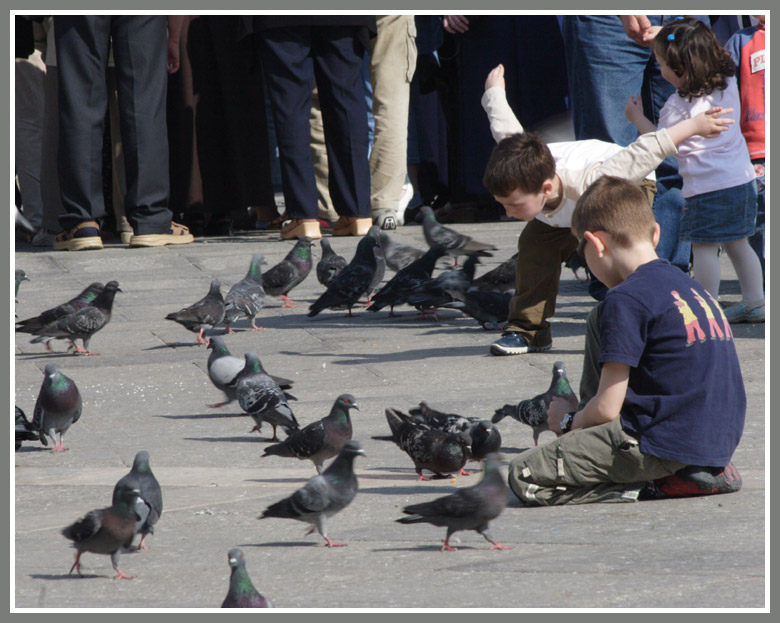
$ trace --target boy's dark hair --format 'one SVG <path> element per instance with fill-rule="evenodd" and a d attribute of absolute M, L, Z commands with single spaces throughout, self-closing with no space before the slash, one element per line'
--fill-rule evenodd
<path fill-rule="evenodd" d="M 655 36 L 654 51 L 662 57 L 677 76 L 683 78 L 684 84 L 677 92 L 682 97 L 693 98 L 711 94 L 715 89 L 726 89 L 727 78 L 735 75 L 736 65 L 727 51 L 721 46 L 712 30 L 706 24 L 695 18 L 684 18 L 667 24 Z"/>
<path fill-rule="evenodd" d="M 581 240 L 585 231 L 606 231 L 615 243 L 625 247 L 643 239 L 652 240 L 655 226 L 655 219 L 646 195 L 639 186 L 624 179 L 612 176 L 603 176 L 591 184 L 578 200 L 572 216 L 571 227 L 573 234 Z"/>
<path fill-rule="evenodd" d="M 488 161 L 482 183 L 491 194 L 503 197 L 507 196 L 517 189 L 524 193 L 540 193 L 545 180 L 552 179 L 556 173 L 555 161 L 548 147 L 537 135 L 529 133 L 519 133 L 504 138 L 495 146 Z"/>

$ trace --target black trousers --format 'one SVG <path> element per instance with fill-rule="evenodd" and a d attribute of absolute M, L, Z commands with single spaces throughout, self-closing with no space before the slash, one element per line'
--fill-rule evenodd
<path fill-rule="evenodd" d="M 340 215 L 368 217 L 370 213 L 370 176 L 368 162 L 368 130 L 364 86 L 361 75 L 364 48 L 358 38 L 359 26 L 298 26 L 268 29 L 257 35 L 259 53 L 269 90 L 278 145 L 283 189 L 287 211 L 291 218 L 317 218 L 317 192 L 310 148 L 310 113 L 313 87 L 316 81 L 321 106 L 329 170 L 329 191 L 336 210 Z"/>
<path fill-rule="evenodd" d="M 170 225 L 168 151 L 166 121 L 167 57 L 167 20 L 165 16 L 85 16 L 61 15 L 54 18 L 58 71 L 59 105 L 59 135 L 58 174 L 65 213 L 59 219 L 64 230 L 70 229 L 81 221 L 99 219 L 105 215 L 102 185 L 102 143 L 104 120 L 108 99 L 106 77 L 110 45 L 112 47 L 117 77 L 120 124 L 125 163 L 127 187 L 125 206 L 128 219 L 136 234 L 164 233 Z"/>

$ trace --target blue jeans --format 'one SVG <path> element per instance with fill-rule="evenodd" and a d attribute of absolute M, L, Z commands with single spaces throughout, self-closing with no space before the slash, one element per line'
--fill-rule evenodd
<path fill-rule="evenodd" d="M 762 275 L 764 275 L 765 261 L 764 255 L 765 245 L 765 158 L 752 160 L 756 171 L 757 201 L 757 211 L 755 228 L 755 232 L 748 240 L 750 245 L 754 250 L 759 258 L 762 270 Z"/>
<path fill-rule="evenodd" d="M 658 114 L 669 96 L 674 92 L 674 87 L 662 78 L 651 48 L 643 48 L 629 39 L 618 16 L 611 15 L 564 16 L 562 28 L 566 52 L 569 80 L 569 89 L 576 140 L 598 139 L 625 146 L 636 140 L 637 132 L 633 124 L 625 118 L 624 107 L 629 96 L 641 93 L 646 116 L 657 124 Z M 667 158 L 656 171 L 658 187 L 653 209 L 661 230 L 661 240 L 657 249 L 658 255 L 687 272 L 690 258 L 690 244 L 678 242 L 679 221 L 683 203 L 681 193 L 682 181 L 677 171 L 676 158 Z M 661 25 L 673 20 L 676 16 L 650 15 L 652 25 Z M 708 16 L 696 16 L 708 24 Z"/>

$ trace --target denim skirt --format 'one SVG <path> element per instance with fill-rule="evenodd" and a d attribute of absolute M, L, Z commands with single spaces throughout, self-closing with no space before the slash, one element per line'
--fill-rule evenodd
<path fill-rule="evenodd" d="M 734 241 L 749 237 L 755 232 L 757 208 L 756 182 L 753 180 L 748 183 L 686 198 L 682 212 L 679 237 L 681 241 L 699 243 Z"/>

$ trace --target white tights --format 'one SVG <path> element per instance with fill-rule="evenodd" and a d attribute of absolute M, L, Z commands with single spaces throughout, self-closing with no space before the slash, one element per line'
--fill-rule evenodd
<path fill-rule="evenodd" d="M 717 299 L 721 273 L 717 247 L 722 246 L 728 255 L 737 274 L 744 302 L 750 304 L 764 297 L 760 262 L 756 254 L 749 244 L 746 237 L 740 240 L 720 243 L 692 243 L 694 278 L 711 294 Z"/>

